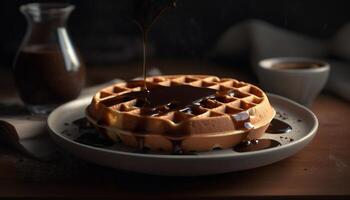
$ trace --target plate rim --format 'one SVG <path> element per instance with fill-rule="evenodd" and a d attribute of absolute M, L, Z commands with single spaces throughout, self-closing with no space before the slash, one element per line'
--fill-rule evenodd
<path fill-rule="evenodd" d="M 319 124 L 318 120 L 316 116 L 311 110 L 304 106 L 285 97 L 275 94 L 270 93 L 266 93 L 269 98 L 271 97 L 285 101 L 293 105 L 302 109 L 308 113 L 313 121 L 314 122 L 312 127 L 308 134 L 299 139 L 284 145 L 278 147 L 256 151 L 250 152 L 246 152 L 238 154 L 217 154 L 195 155 L 179 155 L 157 154 L 147 154 L 128 152 L 121 151 L 117 150 L 101 148 L 79 143 L 69 138 L 65 137 L 59 133 L 57 133 L 52 129 L 53 117 L 58 112 L 71 104 L 78 104 L 79 102 L 83 102 L 88 101 L 92 97 L 86 97 L 74 100 L 66 103 L 60 106 L 51 112 L 47 120 L 47 126 L 49 130 L 51 137 L 58 137 L 66 142 L 76 145 L 81 148 L 84 148 L 96 151 L 101 151 L 107 153 L 132 157 L 145 158 L 170 159 L 214 159 L 234 157 L 249 157 L 267 154 L 271 152 L 282 151 L 295 145 L 298 143 L 303 143 L 309 139 L 312 139 L 316 133 L 318 128 Z M 57 144 L 61 147 L 63 145 Z"/>

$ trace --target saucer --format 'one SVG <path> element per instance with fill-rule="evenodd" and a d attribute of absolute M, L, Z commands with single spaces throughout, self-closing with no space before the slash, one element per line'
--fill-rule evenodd
<path fill-rule="evenodd" d="M 85 117 L 85 109 L 90 102 L 92 98 L 85 98 L 72 101 L 61 106 L 54 110 L 50 115 L 48 119 L 48 126 L 50 130 L 50 134 L 55 143 L 68 152 L 73 154 L 78 157 L 96 164 L 118 169 L 156 175 L 177 176 L 193 176 L 217 174 L 250 169 L 268 165 L 286 158 L 296 153 L 306 146 L 315 136 L 318 126 L 318 121 L 316 117 L 309 109 L 286 98 L 272 94 L 268 94 L 269 101 L 277 112 L 276 118 L 283 120 L 293 127 L 291 132 L 280 134 L 272 134 L 266 133 L 262 138 L 277 140 L 282 145 L 272 148 L 249 152 L 237 152 L 232 149 L 228 149 L 197 153 L 194 155 L 174 155 L 151 153 L 137 153 L 132 149 L 120 143 L 114 145 L 109 147 L 96 147 L 76 142 L 75 139 L 80 135 L 78 127 L 71 122 L 76 120 Z"/>

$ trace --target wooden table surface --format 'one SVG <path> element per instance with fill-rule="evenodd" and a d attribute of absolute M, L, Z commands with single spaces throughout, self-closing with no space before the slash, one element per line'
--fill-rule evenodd
<path fill-rule="evenodd" d="M 0 146 L 0 197 L 81 197 L 139 198 L 160 199 L 173 199 L 188 198 L 193 199 L 205 197 L 210 198 L 244 197 L 244 199 L 276 199 L 280 197 L 291 199 L 307 198 L 312 199 L 343 199 L 350 198 L 350 103 L 340 99 L 330 94 L 321 94 L 316 100 L 311 109 L 318 117 L 320 124 L 317 134 L 313 141 L 304 149 L 290 158 L 268 166 L 244 171 L 212 176 L 194 177 L 164 177 L 139 174 L 119 171 L 88 163 L 66 154 L 62 154 L 55 162 L 46 163 L 31 159 L 5 146 Z M 152 63 L 166 73 L 201 73 L 212 74 L 254 81 L 249 75 L 236 68 L 227 66 L 219 66 L 202 62 L 161 61 Z M 141 68 L 136 64 L 125 64 L 111 67 L 89 67 L 88 72 L 88 84 L 94 84 L 109 80 L 116 77 L 131 78 L 137 75 Z M 0 74 L 0 88 L 7 88 L 1 90 L 0 97 L 9 97 L 14 95 L 14 89 L 8 72 L 4 69 Z"/>

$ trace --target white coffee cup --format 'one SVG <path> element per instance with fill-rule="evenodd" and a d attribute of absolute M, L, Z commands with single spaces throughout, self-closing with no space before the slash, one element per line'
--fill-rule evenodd
<path fill-rule="evenodd" d="M 265 59 L 259 62 L 257 70 L 257 75 L 262 87 L 265 91 L 281 95 L 291 99 L 303 105 L 310 106 L 325 85 L 329 75 L 330 68 L 329 64 L 323 61 L 315 59 L 299 57 L 284 57 L 282 58 L 275 58 Z"/>

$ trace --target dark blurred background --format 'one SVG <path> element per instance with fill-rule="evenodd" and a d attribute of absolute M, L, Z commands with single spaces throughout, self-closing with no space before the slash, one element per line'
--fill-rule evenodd
<path fill-rule="evenodd" d="M 154 26 L 150 35 L 150 41 L 153 52 L 153 57 L 160 58 L 205 59 L 221 34 L 231 26 L 248 19 L 260 19 L 283 28 L 301 33 L 316 38 L 329 38 L 343 25 L 350 20 L 350 1 L 342 0 L 323 1 L 315 0 L 232 0 L 178 0 L 177 8 L 166 13 Z M 140 34 L 136 25 L 131 21 L 130 12 L 130 0 L 77 0 L 75 1 L 57 1 L 61 2 L 68 2 L 76 5 L 76 9 L 72 14 L 69 20 L 68 27 L 74 42 L 80 49 L 85 60 L 88 65 L 99 65 L 125 62 L 140 58 Z M 17 8 L 22 4 L 33 2 L 24 0 L 5 0 L 0 2 L 0 18 L 1 22 L 0 41 L 0 67 L 9 67 L 24 35 L 26 28 L 26 22 L 24 17 Z"/>

